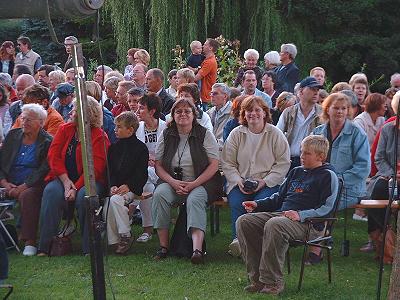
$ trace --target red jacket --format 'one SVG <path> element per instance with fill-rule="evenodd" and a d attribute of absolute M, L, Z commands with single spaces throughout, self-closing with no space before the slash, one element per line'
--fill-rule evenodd
<path fill-rule="evenodd" d="M 67 148 L 74 135 L 77 130 L 77 127 L 75 123 L 66 123 L 61 126 L 54 137 L 48 152 L 48 162 L 51 170 L 45 179 L 48 182 L 63 174 L 67 173 L 65 165 L 65 160 Z M 103 186 L 106 182 L 105 176 L 106 160 L 108 150 L 110 143 L 106 134 L 101 128 L 92 128 L 91 131 L 93 155 L 95 180 L 103 184 Z M 84 186 L 83 168 L 81 150 L 81 145 L 79 142 L 76 151 L 76 157 L 77 169 L 80 175 L 79 179 L 74 184 L 78 190 Z"/>

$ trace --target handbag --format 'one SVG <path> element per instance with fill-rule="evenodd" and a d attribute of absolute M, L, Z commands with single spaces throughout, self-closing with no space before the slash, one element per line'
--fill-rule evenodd
<path fill-rule="evenodd" d="M 193 251 L 193 244 L 192 239 L 188 236 L 187 231 L 187 214 L 186 205 L 182 204 L 179 208 L 179 212 L 178 217 L 176 221 L 173 233 L 170 241 L 170 245 L 169 254 L 172 256 L 191 258 Z M 206 247 L 205 240 L 203 240 L 203 244 L 202 249 L 203 253 L 206 253 Z"/>
<path fill-rule="evenodd" d="M 73 214 L 67 212 L 67 216 L 68 216 L 66 223 L 56 236 L 53 237 L 50 243 L 49 256 L 64 256 L 68 255 L 73 252 L 72 251 L 72 242 L 71 238 L 73 233 L 75 232 L 76 224 L 76 218 L 75 221 L 75 226 L 71 228 L 71 217 Z M 67 211 L 71 209 L 69 205 Z"/>

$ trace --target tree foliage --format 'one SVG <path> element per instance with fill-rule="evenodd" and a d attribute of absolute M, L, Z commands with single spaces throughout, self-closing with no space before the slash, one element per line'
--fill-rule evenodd
<path fill-rule="evenodd" d="M 397 0 L 357 0 L 353 1 L 313 0 L 284 1 L 280 0 L 258 0 L 250 1 L 228 0 L 202 0 L 198 1 L 180 0 L 108 0 L 105 6 L 111 18 L 117 43 L 120 67 L 124 66 L 126 51 L 132 47 L 142 47 L 148 49 L 152 58 L 151 65 L 161 67 L 165 72 L 173 66 L 171 50 L 178 44 L 183 46 L 188 54 L 190 40 L 204 41 L 206 37 L 216 37 L 222 35 L 230 40 L 237 39 L 241 42 L 241 53 L 248 48 L 256 48 L 261 55 L 271 50 L 279 50 L 281 43 L 292 42 L 298 46 L 299 53 L 296 60 L 305 76 L 309 69 L 317 65 L 324 66 L 333 82 L 348 79 L 352 73 L 360 71 L 362 65 L 366 64 L 366 72 L 371 80 L 385 74 L 385 84 L 390 75 L 399 69 L 399 54 L 394 51 L 400 43 L 400 36 L 397 32 L 400 22 L 396 15 Z"/>

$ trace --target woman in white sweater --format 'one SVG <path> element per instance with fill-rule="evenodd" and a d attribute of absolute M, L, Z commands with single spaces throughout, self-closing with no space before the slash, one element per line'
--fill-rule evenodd
<path fill-rule="evenodd" d="M 227 189 L 228 199 L 231 210 L 232 232 L 233 238 L 236 238 L 235 222 L 239 216 L 245 213 L 245 208 L 241 205 L 243 201 L 265 198 L 276 192 L 279 186 L 284 180 L 290 166 L 290 154 L 288 142 L 282 132 L 274 126 L 270 124 L 271 120 L 269 109 L 262 98 L 255 96 L 249 96 L 242 102 L 240 114 L 240 120 L 241 126 L 235 128 L 230 134 L 224 146 L 222 153 L 222 168 L 227 181 Z M 252 187 L 248 180 L 249 178 L 254 182 Z"/>

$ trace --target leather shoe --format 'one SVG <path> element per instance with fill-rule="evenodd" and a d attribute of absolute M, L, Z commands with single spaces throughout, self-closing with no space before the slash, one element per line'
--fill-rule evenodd
<path fill-rule="evenodd" d="M 263 283 L 259 282 L 255 283 L 253 283 L 249 285 L 244 288 L 244 291 L 251 293 L 255 293 L 259 292 L 263 289 L 264 285 Z"/>
<path fill-rule="evenodd" d="M 203 264 L 204 262 L 204 256 L 203 252 L 197 249 L 195 251 L 194 249 L 191 259 L 192 264 Z"/>

